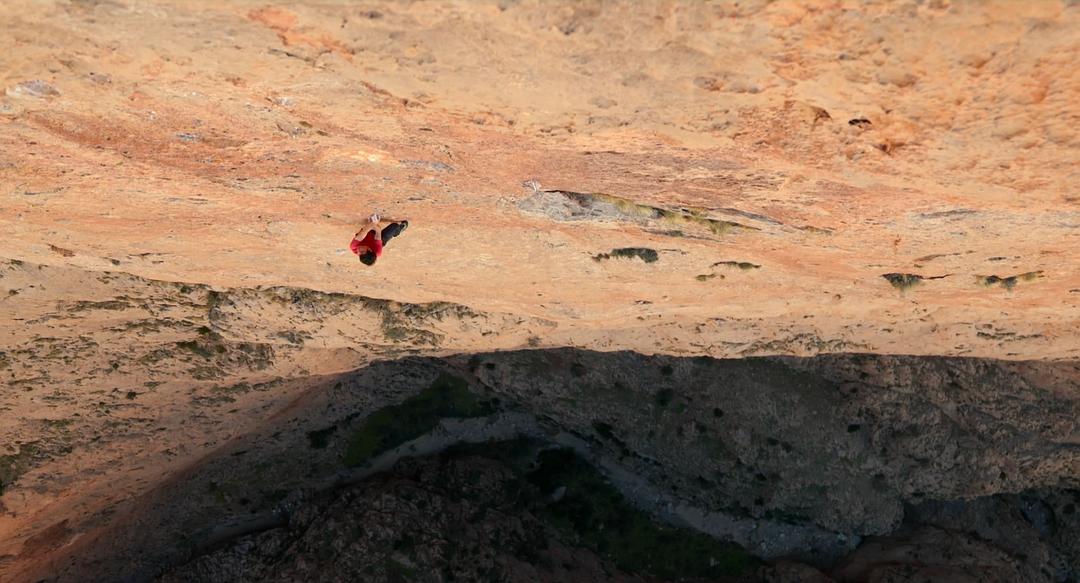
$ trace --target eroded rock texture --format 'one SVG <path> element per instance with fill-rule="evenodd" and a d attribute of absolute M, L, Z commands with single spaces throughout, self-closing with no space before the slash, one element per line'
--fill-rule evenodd
<path fill-rule="evenodd" d="M 271 576 L 270 559 L 298 578 L 449 579 L 732 577 L 781 581 L 1068 580 L 1076 578 L 1077 399 L 1080 350 L 1080 221 L 1076 185 L 1080 7 L 1074 2 L 689 2 L 266 2 L 10 0 L 0 14 L 0 297 L 0 581 L 131 580 Z M 680 527 L 750 557 L 739 573 L 628 562 L 616 552 L 634 541 L 601 542 L 546 519 L 560 485 L 534 485 L 513 459 L 451 450 L 493 441 L 573 453 L 629 505 L 596 524 L 642 512 L 651 528 Z M 372 269 L 358 263 L 346 247 L 359 221 L 373 211 L 412 223 Z M 379 498 L 409 519 L 346 541 L 351 525 L 376 519 Z M 501 501 L 487 523 L 465 520 L 479 494 Z M 448 515 L 427 516 L 401 493 L 422 490 Z M 521 498 L 493 496 L 496 484 L 533 484 Z M 437 541 L 467 539 L 473 562 Z M 414 556 L 385 546 L 404 537 L 419 541 Z"/>

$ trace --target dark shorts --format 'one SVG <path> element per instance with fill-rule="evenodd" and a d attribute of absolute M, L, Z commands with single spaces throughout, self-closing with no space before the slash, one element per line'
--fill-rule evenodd
<path fill-rule="evenodd" d="M 381 230 L 381 239 L 384 246 L 388 243 L 389 240 L 397 236 L 406 229 L 408 225 L 408 221 L 402 221 L 389 224 Z"/>

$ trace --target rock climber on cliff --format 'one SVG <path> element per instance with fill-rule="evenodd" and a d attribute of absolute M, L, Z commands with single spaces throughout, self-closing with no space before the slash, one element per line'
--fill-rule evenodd
<path fill-rule="evenodd" d="M 408 226 L 408 220 L 399 221 L 380 218 L 377 214 L 373 214 L 367 219 L 366 223 L 360 230 L 356 232 L 350 244 L 350 249 L 353 253 L 358 255 L 360 261 L 369 266 L 373 265 L 382 253 L 384 247 L 389 240 L 401 234 Z M 385 222 L 386 226 L 380 226 Z"/>

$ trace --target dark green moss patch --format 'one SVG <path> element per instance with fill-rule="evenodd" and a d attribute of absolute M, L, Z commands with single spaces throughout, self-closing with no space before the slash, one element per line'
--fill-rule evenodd
<path fill-rule="evenodd" d="M 713 267 L 726 267 L 737 268 L 744 271 L 755 269 L 759 269 L 761 266 L 753 263 L 742 261 L 721 261 L 713 264 Z"/>
<path fill-rule="evenodd" d="M 494 403 L 479 401 L 468 389 L 468 383 L 464 380 L 444 373 L 427 389 L 399 404 L 386 407 L 375 412 L 363 420 L 358 428 L 350 435 L 343 462 L 348 466 L 357 466 L 377 455 L 429 432 L 444 418 L 463 418 L 485 416 L 494 412 Z"/>
<path fill-rule="evenodd" d="M 937 276 L 923 276 L 915 274 L 901 273 L 888 273 L 881 275 L 895 288 L 904 291 L 922 283 L 928 280 L 943 279 L 951 276 L 953 274 L 948 274 Z"/>
<path fill-rule="evenodd" d="M 1011 276 L 983 275 L 976 275 L 976 282 L 986 287 L 991 287 L 997 285 L 1007 290 L 1011 290 L 1021 281 L 1033 281 L 1043 276 L 1043 271 L 1034 271 Z"/>
<path fill-rule="evenodd" d="M 527 475 L 527 480 L 549 496 L 561 488 L 566 488 L 560 499 L 539 509 L 538 514 L 574 543 L 585 546 L 607 557 L 623 570 L 668 580 L 733 576 L 744 575 L 758 562 L 739 546 L 719 541 L 701 533 L 657 524 L 645 513 L 631 506 L 615 488 L 597 471 L 570 450 L 548 450 L 539 455 L 537 469 Z"/>
<path fill-rule="evenodd" d="M 881 275 L 895 288 L 904 291 L 922 283 L 924 279 L 923 277 L 915 274 L 895 273 L 889 273 Z"/>
<path fill-rule="evenodd" d="M 659 258 L 657 251 L 649 248 L 639 248 L 634 247 L 630 248 L 620 248 L 614 249 L 609 253 L 600 254 L 593 257 L 594 261 L 600 261 L 615 258 L 638 258 L 647 263 L 657 262 Z"/>

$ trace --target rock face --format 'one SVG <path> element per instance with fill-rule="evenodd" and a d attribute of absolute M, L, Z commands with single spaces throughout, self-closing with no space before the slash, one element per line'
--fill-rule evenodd
<path fill-rule="evenodd" d="M 454 444 L 520 440 L 574 453 L 659 529 L 677 526 L 741 548 L 757 561 L 734 577 L 782 581 L 1018 580 L 1065 581 L 1078 576 L 1076 513 L 1080 329 L 1080 224 L 1076 180 L 1080 6 L 1073 2 L 698 2 L 610 3 L 521 0 L 455 3 L 65 2 L 11 0 L 0 16 L 0 132 L 0 556 L 0 581 L 234 578 L 281 560 L 298 579 L 315 567 L 344 579 L 459 578 L 679 578 L 619 561 L 610 548 L 543 518 L 554 490 L 499 499 L 496 484 L 532 483 L 510 459 L 450 451 Z M 346 247 L 358 221 L 373 211 L 412 222 L 372 269 L 358 263 Z M 384 542 L 461 534 L 485 560 L 472 563 L 432 541 L 416 557 L 387 553 Z M 379 518 L 377 499 L 408 519 L 348 542 L 349 527 Z M 464 520 L 478 494 L 502 501 L 490 524 Z M 448 516 L 426 517 L 403 493 L 424 491 Z"/>

